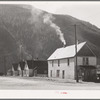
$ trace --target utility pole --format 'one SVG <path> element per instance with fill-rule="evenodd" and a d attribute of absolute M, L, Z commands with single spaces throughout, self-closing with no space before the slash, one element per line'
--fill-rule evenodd
<path fill-rule="evenodd" d="M 22 44 L 21 42 L 20 49 L 20 61 L 21 65 L 20 66 L 22 65 L 23 67 L 23 59 L 22 48 Z M 23 76 L 23 69 L 22 71 L 22 78 Z"/>
<path fill-rule="evenodd" d="M 22 43 L 20 46 L 20 62 L 23 58 L 22 51 Z"/>
<path fill-rule="evenodd" d="M 76 24 L 74 25 L 75 29 L 75 47 L 76 59 L 76 66 L 75 70 L 76 68 L 75 72 L 76 74 L 75 73 L 76 77 L 76 82 L 79 82 L 78 76 L 78 72 L 77 59 L 77 38 L 76 27 L 77 25 Z"/>
<path fill-rule="evenodd" d="M 4 54 L 4 65 L 5 77 L 7 73 L 6 70 L 7 72 L 6 63 L 6 58 Z"/>

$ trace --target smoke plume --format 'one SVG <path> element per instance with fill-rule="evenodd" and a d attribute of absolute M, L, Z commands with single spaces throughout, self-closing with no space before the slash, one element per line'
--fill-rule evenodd
<path fill-rule="evenodd" d="M 52 22 L 55 18 L 50 14 L 45 14 L 43 17 L 43 22 L 49 25 L 50 25 L 50 27 L 54 28 L 56 32 L 59 37 L 59 38 L 64 45 L 66 45 L 66 42 L 64 38 L 63 34 L 60 29 L 60 27 L 56 25 L 56 24 Z"/>
<path fill-rule="evenodd" d="M 32 6 L 31 11 L 31 15 L 32 15 L 30 19 L 29 17 L 29 22 L 33 24 L 34 23 L 35 24 L 39 24 L 41 16 L 41 13 L 42 15 L 43 11 L 39 9 L 37 9 Z"/>

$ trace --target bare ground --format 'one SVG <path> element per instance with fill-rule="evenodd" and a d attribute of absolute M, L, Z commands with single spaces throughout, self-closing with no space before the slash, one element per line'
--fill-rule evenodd
<path fill-rule="evenodd" d="M 46 78 L 30 77 L 6 77 L 2 76 L 4 77 L 0 77 L 0 89 L 3 90 L 10 90 L 8 89 L 12 90 L 10 89 L 21 90 L 100 90 L 100 83 L 88 82 L 78 82 L 80 83 L 72 82 L 63 82 L 59 80 L 57 81 L 51 80 L 53 79 Z"/>

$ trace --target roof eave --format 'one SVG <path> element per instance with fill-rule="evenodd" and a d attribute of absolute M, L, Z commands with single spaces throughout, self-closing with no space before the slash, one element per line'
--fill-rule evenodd
<path fill-rule="evenodd" d="M 74 56 L 70 57 L 64 58 L 52 59 L 47 59 L 47 61 L 57 60 L 68 59 L 76 57 Z"/>

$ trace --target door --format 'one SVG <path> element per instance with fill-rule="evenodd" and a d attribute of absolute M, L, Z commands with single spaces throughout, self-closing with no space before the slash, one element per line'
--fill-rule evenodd
<path fill-rule="evenodd" d="M 52 77 L 52 69 L 50 72 L 50 77 Z"/>
<path fill-rule="evenodd" d="M 57 77 L 61 76 L 60 75 L 60 70 L 57 70 L 56 78 Z"/>
<path fill-rule="evenodd" d="M 65 77 L 65 71 L 63 69 L 62 74 L 62 79 L 66 78 Z"/>

